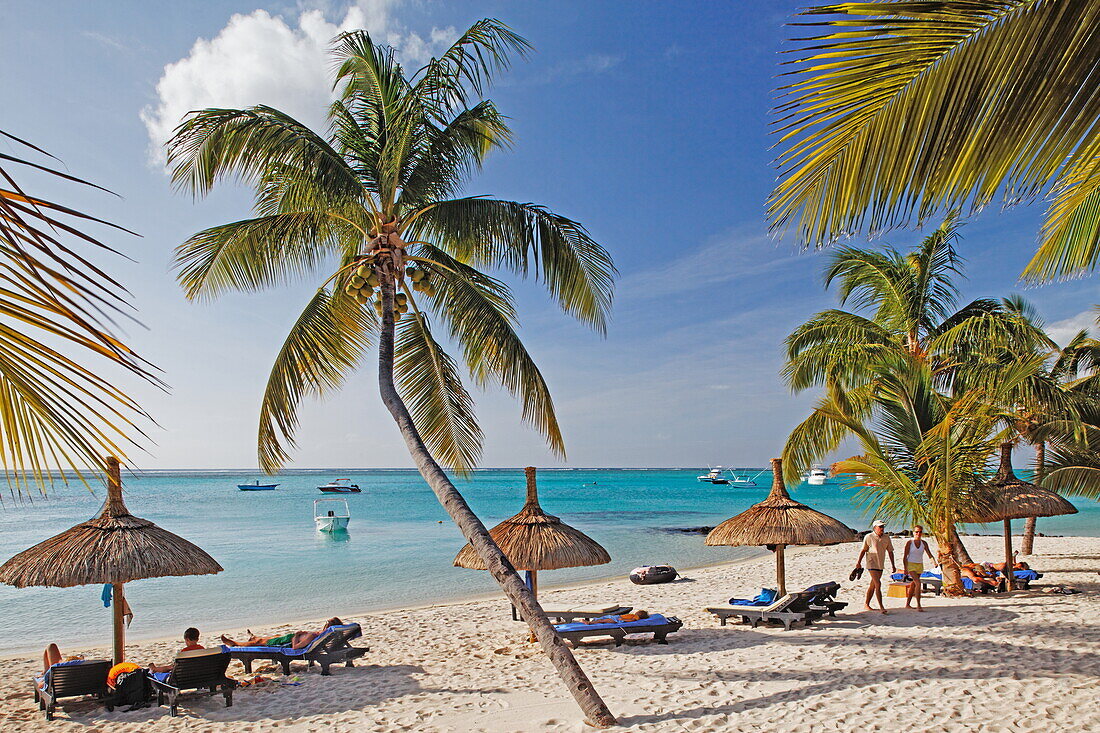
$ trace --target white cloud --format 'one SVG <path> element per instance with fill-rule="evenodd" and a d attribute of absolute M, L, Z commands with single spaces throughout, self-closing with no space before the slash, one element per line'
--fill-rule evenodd
<path fill-rule="evenodd" d="M 156 101 L 140 113 L 150 139 L 150 156 L 155 163 L 164 163 L 164 145 L 187 112 L 208 107 L 243 107 L 262 103 L 279 109 L 317 129 L 323 128 L 326 106 L 332 98 L 331 61 L 328 50 L 334 37 L 345 30 L 366 29 L 374 40 L 397 48 L 403 63 L 417 68 L 458 36 L 454 28 L 433 28 L 426 36 L 407 30 L 393 13 L 402 0 L 359 0 L 336 10 L 328 6 L 306 8 L 290 19 L 261 10 L 231 16 L 227 24 L 211 39 L 198 38 L 186 57 L 166 66 L 156 86 Z"/>
<path fill-rule="evenodd" d="M 1081 312 L 1069 318 L 1048 325 L 1045 329 L 1049 336 L 1060 346 L 1065 346 L 1080 330 L 1089 330 L 1092 335 L 1097 335 L 1097 320 L 1098 312 L 1094 309 L 1089 309 Z"/>

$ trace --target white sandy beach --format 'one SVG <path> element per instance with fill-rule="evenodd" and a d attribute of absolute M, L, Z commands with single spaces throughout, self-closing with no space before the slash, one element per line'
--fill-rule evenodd
<path fill-rule="evenodd" d="M 639 731 L 754 731 L 881 730 L 1086 731 L 1100 727 L 1100 538 L 1039 538 L 1031 564 L 1047 575 L 1029 591 L 967 599 L 927 599 L 925 613 L 901 610 L 902 599 L 888 599 L 889 615 L 862 613 L 862 585 L 846 581 L 858 546 L 834 546 L 789 555 L 787 566 L 789 588 L 831 579 L 841 580 L 848 609 L 807 629 L 724 627 L 702 609 L 775 583 L 771 557 L 687 572 L 688 579 L 661 586 L 634 586 L 624 579 L 544 592 L 544 604 L 558 606 L 613 601 L 679 617 L 686 625 L 664 645 L 630 641 L 616 649 L 607 644 L 578 649 L 578 658 L 624 727 Z M 224 709 L 221 697 L 187 696 L 178 718 L 169 718 L 167 708 L 108 713 L 92 702 L 64 701 L 56 720 L 47 724 L 31 698 L 29 681 L 41 659 L 0 659 L 0 729 L 7 731 L 262 731 L 590 731 L 537 647 L 526 642 L 525 625 L 510 620 L 507 602 L 495 599 L 356 616 L 370 650 L 354 668 L 334 667 L 332 677 L 296 667 L 297 686 L 270 685 L 236 690 L 233 707 Z M 130 660 L 169 662 L 180 643 L 167 640 L 127 646 Z M 977 560 L 993 560 L 1003 554 L 1000 538 L 968 537 L 966 543 Z M 1055 584 L 1071 584 L 1083 592 L 1074 596 L 1046 594 L 1040 589 Z M 108 647 L 62 650 L 106 659 Z M 203 629 L 202 643 L 212 646 L 223 629 Z M 235 661 L 230 676 L 248 678 Z M 253 630 L 283 632 L 286 625 Z"/>

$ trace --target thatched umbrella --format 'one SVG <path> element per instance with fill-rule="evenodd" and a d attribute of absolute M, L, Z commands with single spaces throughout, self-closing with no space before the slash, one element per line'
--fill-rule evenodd
<path fill-rule="evenodd" d="M 123 504 L 119 460 L 109 456 L 106 460 L 108 481 L 106 501 L 98 515 L 16 555 L 0 567 L 0 582 L 19 587 L 36 586 L 69 587 L 90 584 L 111 584 L 113 597 L 114 663 L 123 661 L 124 634 L 123 619 L 125 583 L 145 578 L 219 573 L 223 568 L 202 549 L 149 521 L 132 516 Z"/>
<path fill-rule="evenodd" d="M 1011 463 L 1012 443 L 1006 442 L 1001 445 L 1000 465 L 996 476 L 983 487 L 986 501 L 984 505 L 961 518 L 964 523 L 988 523 L 1003 520 L 1005 548 L 1005 567 L 1006 589 L 1013 590 L 1014 582 L 1011 525 L 1012 519 L 1073 514 L 1079 512 L 1068 500 L 1053 492 L 1022 480 L 1015 476 Z"/>
<path fill-rule="evenodd" d="M 709 546 L 733 546 L 766 545 L 775 550 L 778 590 L 780 597 L 786 593 L 784 548 L 788 545 L 828 545 L 859 540 L 856 531 L 832 518 L 792 499 L 787 491 L 782 478 L 782 459 L 776 458 L 771 461 L 773 473 L 773 486 L 767 498 L 715 527 L 706 537 L 705 544 Z"/>
<path fill-rule="evenodd" d="M 527 500 L 520 512 L 491 529 L 490 535 L 517 570 L 526 570 L 532 591 L 537 597 L 537 571 L 604 564 L 610 562 L 610 556 L 602 546 L 578 530 L 564 523 L 557 517 L 545 513 L 538 502 L 535 467 L 527 467 L 525 471 L 527 487 Z M 468 543 L 455 557 L 454 566 L 485 571 L 485 565 Z"/>

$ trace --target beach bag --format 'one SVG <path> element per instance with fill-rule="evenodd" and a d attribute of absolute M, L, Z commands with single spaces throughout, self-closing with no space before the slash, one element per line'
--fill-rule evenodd
<path fill-rule="evenodd" d="M 126 709 L 131 710 L 147 707 L 147 702 L 151 696 L 151 686 L 146 668 L 140 668 L 117 675 L 115 682 L 115 689 L 113 695 L 112 706 L 118 708 L 130 706 Z"/>

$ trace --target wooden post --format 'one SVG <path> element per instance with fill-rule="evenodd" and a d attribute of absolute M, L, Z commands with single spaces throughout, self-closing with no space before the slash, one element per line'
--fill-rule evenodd
<path fill-rule="evenodd" d="M 785 582 L 785 562 L 784 551 L 785 545 L 780 544 L 776 546 L 776 561 L 778 592 L 777 598 L 783 597 L 786 593 Z"/>
<path fill-rule="evenodd" d="M 1007 591 L 1014 590 L 1014 566 L 1012 554 L 1011 519 L 1005 518 L 1004 523 L 1005 559 L 1005 568 L 1004 572 L 1005 582 L 1005 587 Z"/>
<path fill-rule="evenodd" d="M 123 617 L 125 604 L 123 583 L 112 583 L 112 600 L 114 644 L 113 663 L 118 664 L 124 661 L 124 644 L 125 630 Z"/>
<path fill-rule="evenodd" d="M 533 596 L 537 599 L 538 584 L 537 577 L 537 570 L 529 570 L 527 573 L 527 584 L 530 588 Z M 533 643 L 537 641 L 535 634 L 532 631 L 529 635 L 529 642 Z M 532 477 L 534 469 L 528 469 L 531 473 L 528 475 Z"/>

